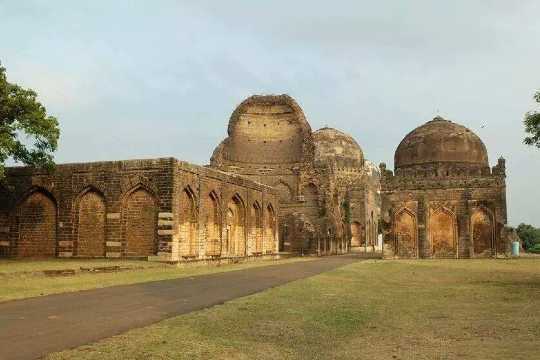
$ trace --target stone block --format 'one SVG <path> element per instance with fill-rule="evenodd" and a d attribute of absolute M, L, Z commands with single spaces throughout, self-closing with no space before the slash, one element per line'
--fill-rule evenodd
<path fill-rule="evenodd" d="M 107 213 L 106 218 L 110 220 L 116 220 L 121 218 L 121 214 L 119 213 Z"/>

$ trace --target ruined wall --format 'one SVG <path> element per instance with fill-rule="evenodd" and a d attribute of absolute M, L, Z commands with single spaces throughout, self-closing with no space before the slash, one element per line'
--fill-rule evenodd
<path fill-rule="evenodd" d="M 157 159 L 58 165 L 53 173 L 27 168 L 11 168 L 7 170 L 7 185 L 0 193 L 0 256 L 27 257 L 153 257 L 170 261 L 274 253 L 277 249 L 277 236 L 263 238 L 263 226 L 279 226 L 274 215 L 272 224 L 265 224 L 262 208 L 279 209 L 278 195 L 273 189 L 246 179 L 178 161 L 172 158 Z M 238 201 L 235 251 L 223 246 L 227 201 L 234 198 Z M 245 204 L 258 204 L 261 212 L 253 219 Z M 259 230 L 249 242 L 246 230 L 254 226 Z M 266 234 L 276 234 L 273 229 Z"/>
<path fill-rule="evenodd" d="M 377 230 L 379 199 L 372 194 L 378 186 L 364 185 L 364 158 L 361 148 L 351 136 L 335 129 L 325 128 L 313 132 L 300 106 L 288 95 L 251 96 L 241 103 L 231 115 L 228 128 L 228 137 L 215 149 L 210 162 L 212 167 L 231 173 L 235 173 L 276 188 L 280 198 L 279 219 L 279 250 L 290 252 L 333 254 L 349 251 L 352 234 L 352 220 L 360 225 L 356 228 L 361 234 L 362 239 L 368 237 L 374 245 Z M 259 239 L 261 232 L 258 227 L 250 227 L 247 236 L 251 239 Z M 354 210 L 349 207 L 352 201 L 356 206 Z M 260 240 L 249 240 L 255 244 Z M 359 186 L 360 191 L 352 191 Z"/>

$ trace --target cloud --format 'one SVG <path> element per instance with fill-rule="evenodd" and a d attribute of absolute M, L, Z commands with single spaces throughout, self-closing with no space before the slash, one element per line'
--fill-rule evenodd
<path fill-rule="evenodd" d="M 62 139 L 57 158 L 61 161 L 81 161 L 156 156 L 173 156 L 199 163 L 206 163 L 213 149 L 225 135 L 228 119 L 237 104 L 252 93 L 290 93 L 301 104 L 313 128 L 329 125 L 351 133 L 359 142 L 368 158 L 376 162 L 385 161 L 391 167 L 395 148 L 406 133 L 439 113 L 469 127 L 479 135 L 487 145 L 492 165 L 501 154 L 508 159 L 508 193 L 510 222 L 514 224 L 523 221 L 540 225 L 537 215 L 540 210 L 535 184 L 540 176 L 539 152 L 523 145 L 522 115 L 533 106 L 532 95 L 540 86 L 538 71 L 540 24 L 537 20 L 540 3 L 532 0 L 511 2 L 501 0 L 436 2 L 424 0 L 402 1 L 241 1 L 201 1 L 164 1 L 152 5 L 145 1 L 44 2 L 5 2 L 0 5 L 0 34 L 11 34 L 2 38 L 0 55 L 11 79 L 36 89 L 49 111 L 58 116 L 62 125 Z"/>

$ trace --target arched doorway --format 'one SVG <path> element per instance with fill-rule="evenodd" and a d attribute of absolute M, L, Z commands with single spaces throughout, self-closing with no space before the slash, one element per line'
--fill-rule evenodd
<path fill-rule="evenodd" d="M 126 200 L 124 214 L 124 229 L 126 248 L 126 256 L 149 256 L 155 254 L 156 244 L 156 227 L 157 209 L 155 200 L 152 194 L 143 188 L 139 188 L 129 194 Z"/>
<path fill-rule="evenodd" d="M 430 212 L 429 225 L 429 235 L 432 251 L 432 257 L 439 258 L 453 258 L 457 256 L 457 228 L 455 215 L 451 211 L 444 208 L 439 208 Z"/>
<path fill-rule="evenodd" d="M 227 251 L 230 256 L 244 256 L 246 243 L 245 238 L 245 215 L 243 202 L 239 196 L 235 195 L 228 204 L 227 215 L 227 242 L 228 247 Z"/>
<path fill-rule="evenodd" d="M 490 256 L 493 252 L 493 233 L 494 235 L 492 218 L 488 212 L 484 209 L 477 209 L 473 214 L 471 218 L 471 235 L 475 256 Z"/>
<path fill-rule="evenodd" d="M 269 252 L 274 252 L 276 249 L 276 235 L 277 231 L 276 226 L 276 218 L 274 210 L 271 204 L 269 204 L 266 209 L 265 233 L 265 240 L 264 251 L 268 253 Z"/>
<path fill-rule="evenodd" d="M 198 255 L 199 251 L 197 220 L 197 216 L 195 202 L 195 198 L 190 188 L 185 188 L 180 195 L 179 223 L 180 231 L 180 243 L 183 244 L 183 256 L 188 256 L 193 257 Z"/>
<path fill-rule="evenodd" d="M 88 191 L 81 196 L 79 202 L 77 231 L 78 229 L 77 246 L 77 255 L 85 257 L 100 257 L 105 255 L 105 218 L 106 216 L 105 203 L 102 195 L 95 191 Z"/>
<path fill-rule="evenodd" d="M 406 209 L 402 209 L 395 217 L 394 230 L 395 240 L 394 249 L 395 255 L 402 257 L 417 257 L 417 232 L 416 219 L 413 213 Z"/>
<path fill-rule="evenodd" d="M 254 202 L 251 208 L 251 225 L 252 223 L 251 229 L 253 245 L 253 252 L 260 255 L 263 251 L 263 235 L 262 214 L 262 210 L 258 202 Z"/>
<path fill-rule="evenodd" d="M 207 222 L 206 226 L 207 230 L 206 251 L 206 255 L 211 256 L 219 256 L 221 252 L 221 218 L 219 208 L 219 203 L 216 194 L 212 192 L 208 195 L 207 202 Z"/>
<path fill-rule="evenodd" d="M 57 230 L 57 209 L 56 204 L 50 196 L 40 191 L 36 191 L 31 194 L 18 206 L 17 213 L 17 217 L 19 229 L 19 236 L 17 244 L 17 255 L 20 257 L 54 257 L 56 254 Z"/>

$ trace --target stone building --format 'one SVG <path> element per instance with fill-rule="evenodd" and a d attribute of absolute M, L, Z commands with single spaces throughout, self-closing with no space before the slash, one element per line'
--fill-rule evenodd
<path fill-rule="evenodd" d="M 214 151 L 210 166 L 228 173 L 235 173 L 273 187 L 278 191 L 280 198 L 280 250 L 295 252 L 341 253 L 349 251 L 352 245 L 357 248 L 367 243 L 374 244 L 379 215 L 378 192 L 379 181 L 365 181 L 373 178 L 374 167 L 366 167 L 363 153 L 360 147 L 352 137 L 335 129 L 325 128 L 313 132 L 302 110 L 295 100 L 286 95 L 251 96 L 242 102 L 231 115 L 228 127 L 228 136 Z"/>
<path fill-rule="evenodd" d="M 279 204 L 277 192 L 268 186 L 244 178 L 169 158 L 160 159 L 121 161 L 58 165 L 53 172 L 22 167 L 7 169 L 7 183 L 0 193 L 0 255 L 18 257 L 140 257 L 167 261 L 204 260 L 268 255 L 277 253 L 277 215 Z"/>
<path fill-rule="evenodd" d="M 505 170 L 505 160 L 500 158 L 496 166 L 490 169 L 486 147 L 478 136 L 465 127 L 437 116 L 432 120 L 410 132 L 402 141 L 395 152 L 394 172 L 387 170 L 385 163 L 381 164 L 382 217 L 384 226 L 385 255 L 392 257 L 452 258 L 484 257 L 504 253 L 506 249 L 504 234 L 504 227 L 507 221 L 506 207 Z"/>
<path fill-rule="evenodd" d="M 378 168 L 365 159 L 362 149 L 350 135 L 328 127 L 313 132 L 299 104 L 288 95 L 250 96 L 233 111 L 228 124 L 228 137 L 218 144 L 207 167 L 193 165 L 171 158 L 58 165 L 54 171 L 18 167 L 6 169 L 7 179 L 0 186 L 0 256 L 22 257 L 141 257 L 165 261 L 222 260 L 273 255 L 280 251 L 300 253 L 334 254 L 352 251 L 374 251 L 379 249 L 378 234 L 383 233 L 385 255 L 391 257 L 446 258 L 492 256 L 506 251 L 505 231 L 506 217 L 505 161 L 501 158 L 496 166 L 490 169 L 486 148 L 480 139 L 467 128 L 438 117 L 414 130 L 405 137 L 395 152 L 395 172 L 389 171 L 384 163 Z"/>

